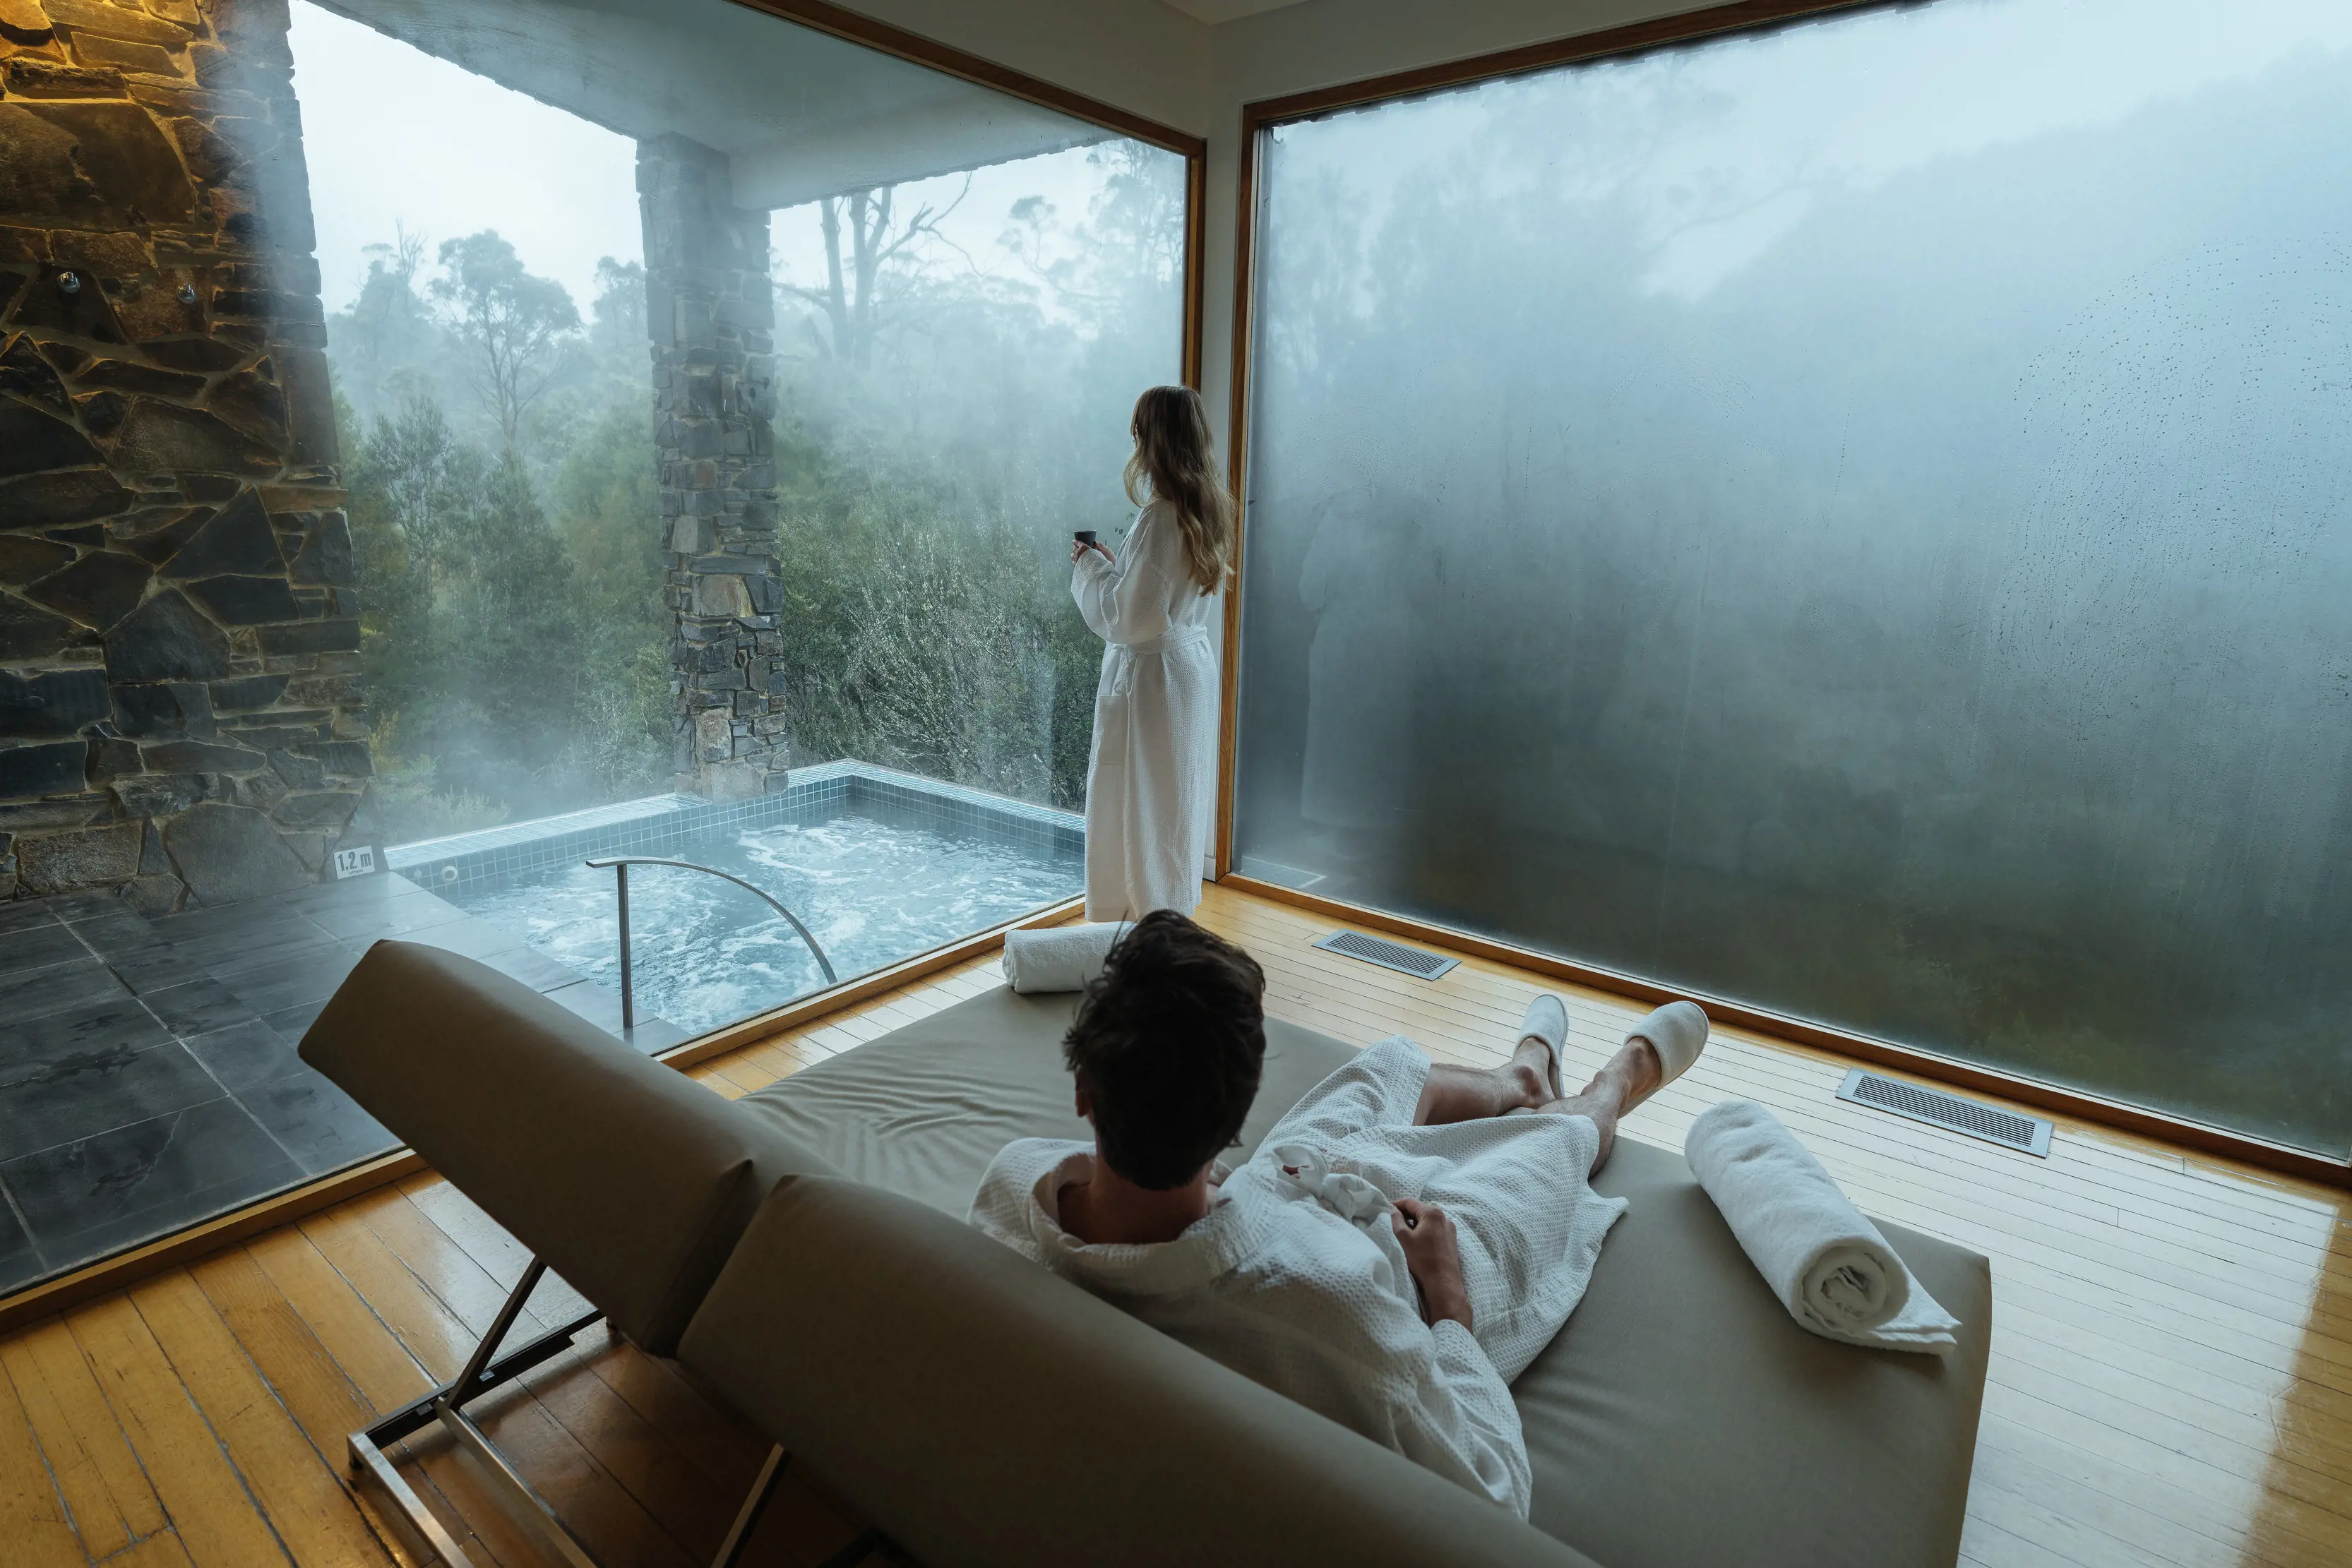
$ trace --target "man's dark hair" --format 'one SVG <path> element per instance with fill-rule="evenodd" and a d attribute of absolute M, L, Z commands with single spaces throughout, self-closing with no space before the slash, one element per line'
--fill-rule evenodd
<path fill-rule="evenodd" d="M 1144 915 L 1112 948 L 1102 974 L 1089 984 L 1064 1044 L 1065 1061 L 1091 1100 L 1100 1156 L 1117 1175 L 1145 1189 L 1166 1190 L 1181 1186 L 1236 1139 L 1259 1086 L 1265 1047 L 1262 969 L 1248 954 L 1171 910 Z"/>

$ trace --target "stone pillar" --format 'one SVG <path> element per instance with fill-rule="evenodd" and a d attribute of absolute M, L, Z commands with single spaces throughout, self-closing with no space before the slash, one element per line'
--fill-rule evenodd
<path fill-rule="evenodd" d="M 727 156 L 681 136 L 639 142 L 637 173 L 644 235 L 662 529 L 674 633 L 672 647 L 677 788 L 712 799 L 741 799 L 783 787 L 786 762 L 784 699 L 770 688 L 781 601 L 772 442 L 773 379 L 768 213 L 733 207 Z"/>
<path fill-rule="evenodd" d="M 0 0 L 0 897 L 116 884 L 149 912 L 281 890 L 322 875 L 335 848 L 373 839 L 373 812 L 360 810 L 371 768 L 360 672 L 355 566 L 343 512 L 285 0 Z"/>

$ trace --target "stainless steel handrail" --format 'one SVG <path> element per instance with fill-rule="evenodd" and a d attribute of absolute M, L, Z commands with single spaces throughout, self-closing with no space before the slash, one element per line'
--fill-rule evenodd
<path fill-rule="evenodd" d="M 778 913 L 797 932 L 817 961 L 828 986 L 838 984 L 838 977 L 823 949 L 800 919 L 778 900 L 747 880 L 715 868 L 673 859 L 635 856 L 591 858 L 584 863 L 592 869 L 614 868 L 616 872 L 623 1030 L 634 1029 L 633 986 L 627 871 L 631 864 L 661 866 L 695 871 L 722 878 L 756 894 Z"/>

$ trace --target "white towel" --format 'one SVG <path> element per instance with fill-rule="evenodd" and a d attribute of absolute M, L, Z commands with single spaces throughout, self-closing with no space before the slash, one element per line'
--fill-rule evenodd
<path fill-rule="evenodd" d="M 1957 1348 L 1957 1322 L 1919 1285 L 1875 1226 L 1849 1201 L 1822 1166 L 1767 1109 L 1748 1101 L 1726 1101 L 1699 1115 L 1685 1136 L 1686 1161 L 1762 1276 L 1801 1325 L 1826 1337 L 1866 1346 L 1948 1354 Z"/>
<path fill-rule="evenodd" d="M 1020 994 L 1082 990 L 1101 970 L 1109 949 L 1129 926 L 1120 923 L 1090 923 L 1040 929 L 1012 931 L 1006 936 L 1002 963 L 1003 971 L 1012 989 Z"/>

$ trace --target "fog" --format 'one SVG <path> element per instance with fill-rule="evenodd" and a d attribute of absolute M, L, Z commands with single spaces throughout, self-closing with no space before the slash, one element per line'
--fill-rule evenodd
<path fill-rule="evenodd" d="M 456 26 L 423 37 L 483 67 L 472 71 L 360 23 L 298 3 L 292 37 L 354 541 L 362 559 L 363 656 L 374 721 L 375 798 L 393 843 L 548 815 L 691 784 L 673 660 L 635 141 L 510 85 L 530 81 L 614 123 L 647 112 L 643 101 L 608 99 L 593 49 L 567 54 L 580 18 L 653 21 L 673 78 L 724 74 L 751 112 L 805 103 L 825 62 L 905 93 L 936 87 L 917 66 L 861 57 L 779 18 L 701 0 L 690 28 L 650 0 L 605 14 L 552 1 L 486 12 L 479 37 Z M 745 216 L 766 225 L 771 289 L 750 302 L 749 374 L 777 390 L 758 440 L 772 456 L 781 597 L 764 691 L 783 695 L 793 765 L 855 757 L 1058 806 L 1081 804 L 1100 651 L 1067 594 L 1069 530 L 1117 532 L 1132 513 L 1118 479 L 1134 397 L 1181 374 L 1184 164 L 1181 157 L 1070 122 L 1076 145 Z M 902 166 L 930 171 L 1001 148 L 979 90 L 951 83 L 966 115 L 929 120 L 946 146 L 902 145 L 846 99 L 808 127 L 853 141 L 870 126 Z M 846 274 L 840 301 L 825 298 L 835 265 Z"/>
<path fill-rule="evenodd" d="M 2336 1153 L 2352 1144 L 2346 1027 L 2352 965 L 2352 9 L 2245 5 L 2217 30 L 2209 6 L 1946 0 L 1524 78 L 1282 128 L 1269 141 L 1255 382 L 1237 846 L 1244 869 L 1769 1008 Z"/>
<path fill-rule="evenodd" d="M 557 278 L 583 304 L 595 296 L 597 259 L 642 260 L 634 145 L 628 139 L 312 4 L 297 0 L 288 8 L 325 307 L 331 313 L 350 308 L 366 281 L 370 251 L 404 231 L 434 245 L 493 227 L 512 244 L 530 271 Z"/>

